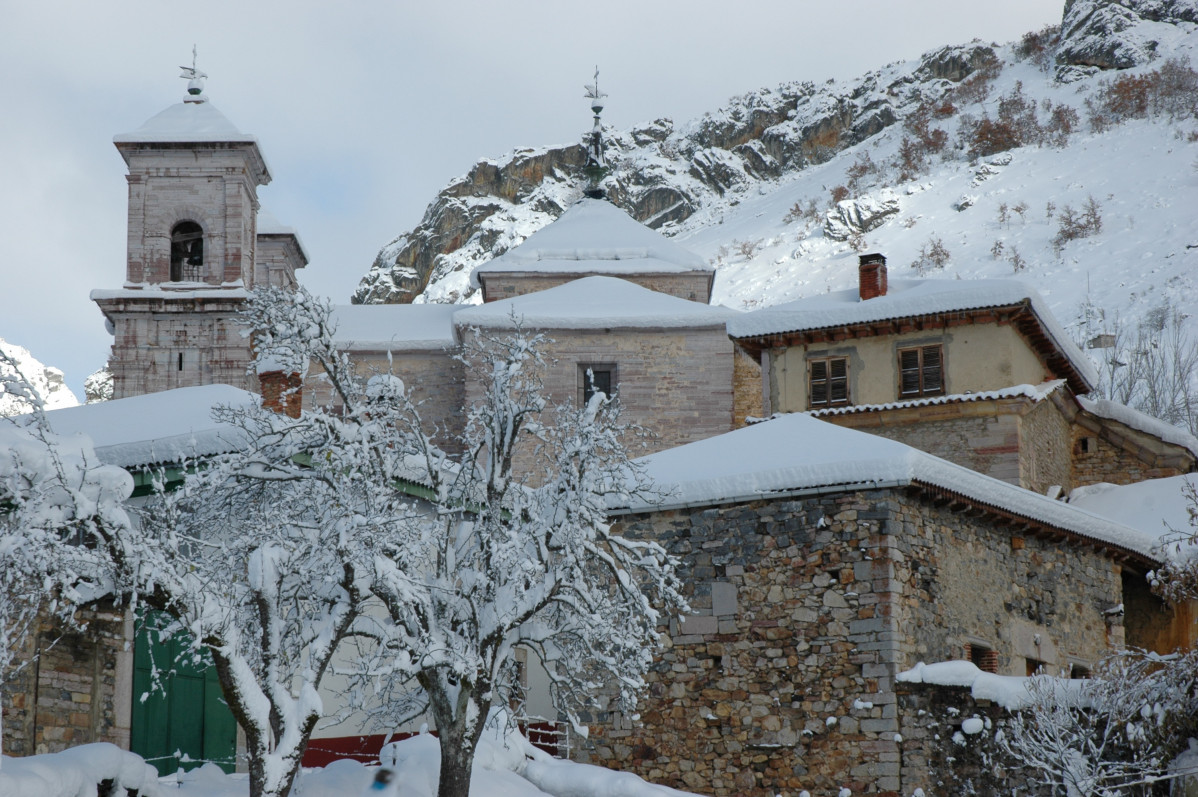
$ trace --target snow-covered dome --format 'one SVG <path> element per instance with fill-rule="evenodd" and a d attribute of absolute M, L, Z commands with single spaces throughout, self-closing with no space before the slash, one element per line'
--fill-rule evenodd
<path fill-rule="evenodd" d="M 715 270 L 703 258 L 642 224 L 605 199 L 584 198 L 569 208 L 558 218 L 501 256 L 477 268 L 472 275 L 472 285 L 479 287 L 478 274 L 492 272 L 547 272 L 589 274 L 673 273 Z"/>
<path fill-rule="evenodd" d="M 134 131 L 116 135 L 113 143 L 209 143 L 216 142 L 257 143 L 256 136 L 240 132 L 233 123 L 210 102 L 183 102 L 172 105 L 148 120 Z"/>

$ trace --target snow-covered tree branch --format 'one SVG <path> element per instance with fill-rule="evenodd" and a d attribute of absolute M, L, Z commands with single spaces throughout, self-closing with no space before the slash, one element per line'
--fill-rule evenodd
<path fill-rule="evenodd" d="M 132 490 L 132 480 L 122 468 L 100 465 L 88 439 L 54 435 L 46 419 L 43 399 L 12 358 L 0 349 L 0 395 L 24 401 L 34 410 L 28 415 L 4 419 L 0 426 L 0 687 L 30 661 L 17 658 L 28 634 L 36 625 L 41 612 L 54 616 L 69 627 L 75 625 L 77 607 L 112 593 L 114 587 L 125 580 L 125 568 L 131 564 L 131 556 L 114 556 L 130 523 L 123 504 Z"/>

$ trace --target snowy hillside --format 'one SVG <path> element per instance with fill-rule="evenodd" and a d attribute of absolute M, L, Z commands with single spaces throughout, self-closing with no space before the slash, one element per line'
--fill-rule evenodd
<path fill-rule="evenodd" d="M 14 362 L 20 371 L 44 399 L 46 409 L 78 406 L 79 400 L 65 384 L 63 372 L 56 368 L 45 365 L 33 357 L 27 349 L 0 339 L 0 351 Z M 30 412 L 31 407 L 28 403 L 11 395 L 4 394 L 0 390 L 0 417 Z M 0 362 L 0 374 L 9 373 L 7 367 Z"/>
<path fill-rule="evenodd" d="M 1038 31 L 1013 44 L 951 46 L 843 83 L 794 83 L 737 97 L 724 108 L 681 126 L 662 119 L 627 132 L 611 131 L 609 194 L 617 204 L 717 265 L 714 301 L 745 309 L 764 306 L 854 285 L 858 252 L 877 251 L 888 256 L 891 277 L 1018 277 L 1034 284 L 1066 327 L 1083 343 L 1118 332 L 1120 345 L 1131 345 L 1145 323 L 1149 339 L 1176 317 L 1195 335 L 1198 273 L 1198 75 L 1193 70 L 1198 39 L 1198 2 L 1072 0 L 1066 6 L 1063 31 Z M 503 160 L 481 162 L 437 196 L 420 226 L 384 247 L 354 301 L 477 301 L 468 282 L 469 269 L 513 247 L 567 208 L 580 194 L 579 146 L 517 151 Z M 1109 349 L 1089 350 L 1100 370 L 1119 360 Z"/>

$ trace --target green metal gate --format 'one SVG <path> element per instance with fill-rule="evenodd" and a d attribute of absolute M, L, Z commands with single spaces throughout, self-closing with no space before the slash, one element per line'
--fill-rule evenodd
<path fill-rule="evenodd" d="M 210 761 L 233 773 L 236 748 L 236 722 L 224 701 L 215 668 L 206 652 L 200 663 L 194 663 L 189 655 L 180 661 L 179 654 L 187 646 L 178 638 L 160 640 L 151 614 L 149 623 L 139 620 L 134 653 L 134 679 L 131 742 L 131 749 L 156 767 L 161 774 L 172 774 L 178 769 L 189 770 Z M 142 699 L 150 689 L 154 667 L 162 673 L 163 688 Z"/>

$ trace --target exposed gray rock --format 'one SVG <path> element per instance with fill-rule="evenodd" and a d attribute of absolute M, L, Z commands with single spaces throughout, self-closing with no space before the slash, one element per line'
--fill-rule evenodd
<path fill-rule="evenodd" d="M 1061 41 L 1057 52 L 1058 78 L 1064 82 L 1071 82 L 1086 76 L 1086 72 L 1070 68 L 1126 69 L 1147 63 L 1153 59 L 1159 43 L 1158 24 L 1198 24 L 1198 0 L 1071 0 L 1067 0 L 1061 25 Z"/>
<path fill-rule="evenodd" d="M 827 211 L 825 218 L 824 235 L 831 239 L 839 241 L 847 240 L 855 234 L 868 232 L 881 226 L 887 218 L 900 212 L 901 208 L 898 199 L 894 197 L 876 198 L 869 196 L 864 196 L 853 199 L 843 200 Z"/>

